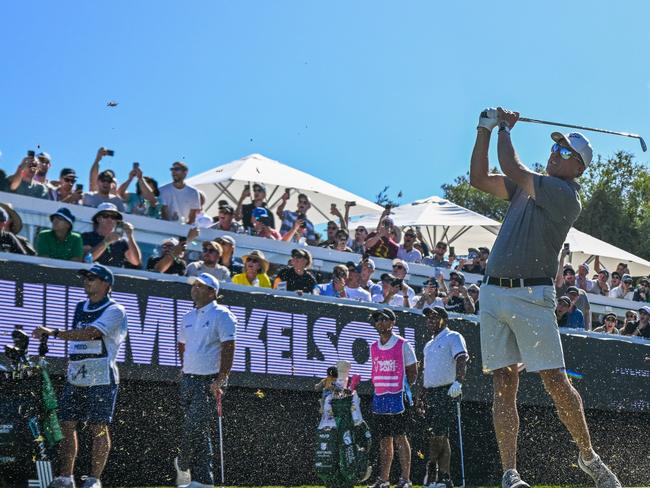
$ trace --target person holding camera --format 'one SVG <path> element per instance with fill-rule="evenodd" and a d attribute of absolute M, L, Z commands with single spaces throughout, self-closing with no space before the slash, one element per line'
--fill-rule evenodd
<path fill-rule="evenodd" d="M 431 277 L 424 282 L 423 287 L 420 294 L 415 296 L 415 303 L 414 308 L 421 309 L 421 310 L 427 307 L 432 307 L 436 306 L 440 307 L 444 307 L 444 303 L 442 299 L 439 295 L 439 283 L 435 278 Z M 443 275 L 439 274 L 439 279 L 443 279 Z"/>
<path fill-rule="evenodd" d="M 251 197 L 251 190 L 250 185 L 245 185 L 243 189 L 235 211 L 235 220 L 241 221 L 246 231 L 251 231 L 256 223 L 252 212 L 257 208 L 261 208 L 267 211 L 269 218 L 271 228 L 275 228 L 275 222 L 273 214 L 268 208 L 268 204 L 266 201 L 266 186 L 260 183 L 254 183 L 253 186 L 252 201 L 248 204 L 244 204 L 245 199 Z"/>
<path fill-rule="evenodd" d="M 77 181 L 76 171 L 71 168 L 63 168 L 60 173 L 57 185 L 50 188 L 50 199 L 56 201 L 63 203 L 74 204 L 80 204 L 83 197 L 83 186 L 79 184 L 74 185 Z"/>
<path fill-rule="evenodd" d="M 344 265 L 339 264 L 334 266 L 332 273 L 332 278 L 330 282 L 325 284 L 319 284 L 314 288 L 313 293 L 316 295 L 328 296 L 342 298 L 347 298 L 346 287 L 348 276 L 348 268 Z"/>
<path fill-rule="evenodd" d="M 127 261 L 133 266 L 140 267 L 142 257 L 140 249 L 133 235 L 134 228 L 132 224 L 123 221 L 123 216 L 112 203 L 101 203 L 92 219 L 93 223 L 93 231 L 82 233 L 82 237 L 84 248 L 84 256 L 89 256 L 89 260 L 103 264 L 118 267 L 124 267 Z"/>
<path fill-rule="evenodd" d="M 17 194 L 43 199 L 49 199 L 49 190 L 46 185 L 35 180 L 35 177 L 39 166 L 39 162 L 35 155 L 34 151 L 28 151 L 28 154 L 20 163 L 15 172 L 9 179 L 9 190 Z"/>
<path fill-rule="evenodd" d="M 418 389 L 416 405 L 423 406 L 425 415 L 426 430 L 430 436 L 429 449 L 429 458 L 427 463 L 424 487 L 443 485 L 448 488 L 453 486 L 450 478 L 451 452 L 449 433 L 453 426 L 455 418 L 455 402 L 460 400 L 463 382 L 465 378 L 467 361 L 469 357 L 464 337 L 460 333 L 449 330 L 447 326 L 448 316 L 447 312 L 442 306 L 424 307 L 422 314 L 426 319 L 426 326 L 431 338 L 423 348 L 423 363 L 422 388 Z"/>
<path fill-rule="evenodd" d="M 94 162 L 90 169 L 89 186 L 89 192 L 84 193 L 82 203 L 85 206 L 93 207 L 97 208 L 102 203 L 110 203 L 116 206 L 120 212 L 124 212 L 125 210 L 123 199 L 114 192 L 117 190 L 117 183 L 114 171 L 108 169 L 100 172 L 99 169 L 99 162 L 106 156 L 113 156 L 114 152 L 112 150 L 101 147 L 99 148 Z"/>
<path fill-rule="evenodd" d="M 633 301 L 640 302 L 646 302 L 646 303 L 650 302 L 650 280 L 647 278 L 642 278 L 639 283 L 634 293 L 633 297 Z"/>
<path fill-rule="evenodd" d="M 302 222 L 300 229 L 305 229 L 300 232 L 300 237 L 305 237 L 309 245 L 315 244 L 316 240 L 314 225 L 307 217 L 307 213 L 311 207 L 311 203 L 308 196 L 303 193 L 298 194 L 298 198 L 296 211 L 285 210 L 286 205 L 291 195 L 291 189 L 287 188 L 281 197 L 281 201 L 276 211 L 277 216 L 281 219 L 281 225 L 280 232 L 283 236 L 292 229 L 296 220 L 300 219 Z"/>
<path fill-rule="evenodd" d="M 365 244 L 367 254 L 374 257 L 380 257 L 390 259 L 396 258 L 399 248 L 399 244 L 392 239 L 391 232 L 393 225 L 393 221 L 389 216 L 391 207 L 387 207 L 384 211 L 381 216 L 376 230 L 368 235 Z"/>
<path fill-rule="evenodd" d="M 90 269 L 79 270 L 88 299 L 77 303 L 72 320 L 72 328 L 65 330 L 37 326 L 33 333 L 33 337 L 49 336 L 67 341 L 68 363 L 66 383 L 59 404 L 59 417 L 64 438 L 59 447 L 61 463 L 60 474 L 48 487 L 53 488 L 74 488 L 74 469 L 78 448 L 77 427 L 79 423 L 87 424 L 92 436 L 91 471 L 81 488 L 101 488 L 101 479 L 111 448 L 109 425 L 112 423 L 119 386 L 119 372 L 117 366 L 117 354 L 129 331 L 125 308 L 113 300 L 110 295 L 114 280 L 112 272 L 104 266 L 95 263 Z"/>
<path fill-rule="evenodd" d="M 122 198 L 125 203 L 127 213 L 145 216 L 158 219 L 162 219 L 162 204 L 159 199 L 160 193 L 157 181 L 150 177 L 144 176 L 142 171 L 138 162 L 134 162 L 132 168 L 126 181 L 121 184 L 117 191 L 117 195 Z M 136 181 L 136 192 L 126 192 L 134 178 Z"/>

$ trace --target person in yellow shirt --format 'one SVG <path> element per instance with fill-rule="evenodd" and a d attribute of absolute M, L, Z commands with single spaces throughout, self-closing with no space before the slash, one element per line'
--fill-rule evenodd
<path fill-rule="evenodd" d="M 232 277 L 232 283 L 239 285 L 272 288 L 270 279 L 267 273 L 269 268 L 269 263 L 262 251 L 255 250 L 242 257 L 244 264 L 244 269 L 242 273 L 237 274 Z"/>

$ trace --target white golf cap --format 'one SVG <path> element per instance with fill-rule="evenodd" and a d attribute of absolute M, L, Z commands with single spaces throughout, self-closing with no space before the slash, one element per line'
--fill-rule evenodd
<path fill-rule="evenodd" d="M 568 146 L 580 155 L 586 167 L 591 163 L 593 155 L 593 151 L 589 140 L 582 134 L 578 132 L 573 132 L 565 135 L 558 132 L 553 132 L 550 137 L 557 143 Z"/>
<path fill-rule="evenodd" d="M 215 294 L 219 292 L 219 282 L 217 278 L 212 275 L 208 273 L 202 273 L 190 280 L 191 284 L 198 281 L 198 282 L 215 290 Z"/>

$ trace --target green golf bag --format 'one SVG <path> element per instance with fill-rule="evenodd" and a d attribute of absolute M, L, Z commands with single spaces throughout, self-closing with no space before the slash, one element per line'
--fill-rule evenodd
<path fill-rule="evenodd" d="M 319 428 L 317 432 L 317 440 L 315 464 L 317 474 L 326 484 L 326 488 L 353 488 L 356 482 L 363 482 L 370 476 L 369 455 L 371 443 L 371 435 L 367 425 L 358 414 L 357 419 L 357 425 L 355 425 L 352 415 L 352 410 L 359 407 L 353 403 L 353 396 L 347 396 L 343 398 L 332 398 L 326 405 L 324 409 L 324 416 L 328 414 L 327 410 L 330 402 L 335 422 L 335 426 Z"/>

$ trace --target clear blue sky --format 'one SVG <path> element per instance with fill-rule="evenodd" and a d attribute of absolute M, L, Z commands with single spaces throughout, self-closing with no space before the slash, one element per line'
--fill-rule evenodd
<path fill-rule="evenodd" d="M 116 150 L 116 156 L 106 164 L 124 178 L 133 161 L 140 161 L 145 173 L 167 183 L 170 162 L 184 157 L 193 174 L 257 151 L 371 199 L 387 183 L 393 195 L 403 190 L 402 203 L 441 192 L 440 185 L 467 171 L 478 111 L 487 106 L 504 105 L 531 117 L 640 133 L 650 139 L 650 66 L 647 62 L 650 3 L 642 1 L 550 2 L 320 1 L 131 1 L 4 2 L 0 8 L 0 39 L 2 66 L 0 73 L 0 167 L 12 171 L 27 149 L 39 146 L 53 155 L 56 175 L 63 166 L 73 166 L 84 176 L 100 144 Z M 525 163 L 547 160 L 551 127 L 522 124 L 512 133 L 516 146 Z M 631 151 L 647 162 L 636 140 L 589 133 L 595 152 L 607 156 L 619 149 Z M 105 107 L 108 100 L 120 102 L 115 109 Z"/>

